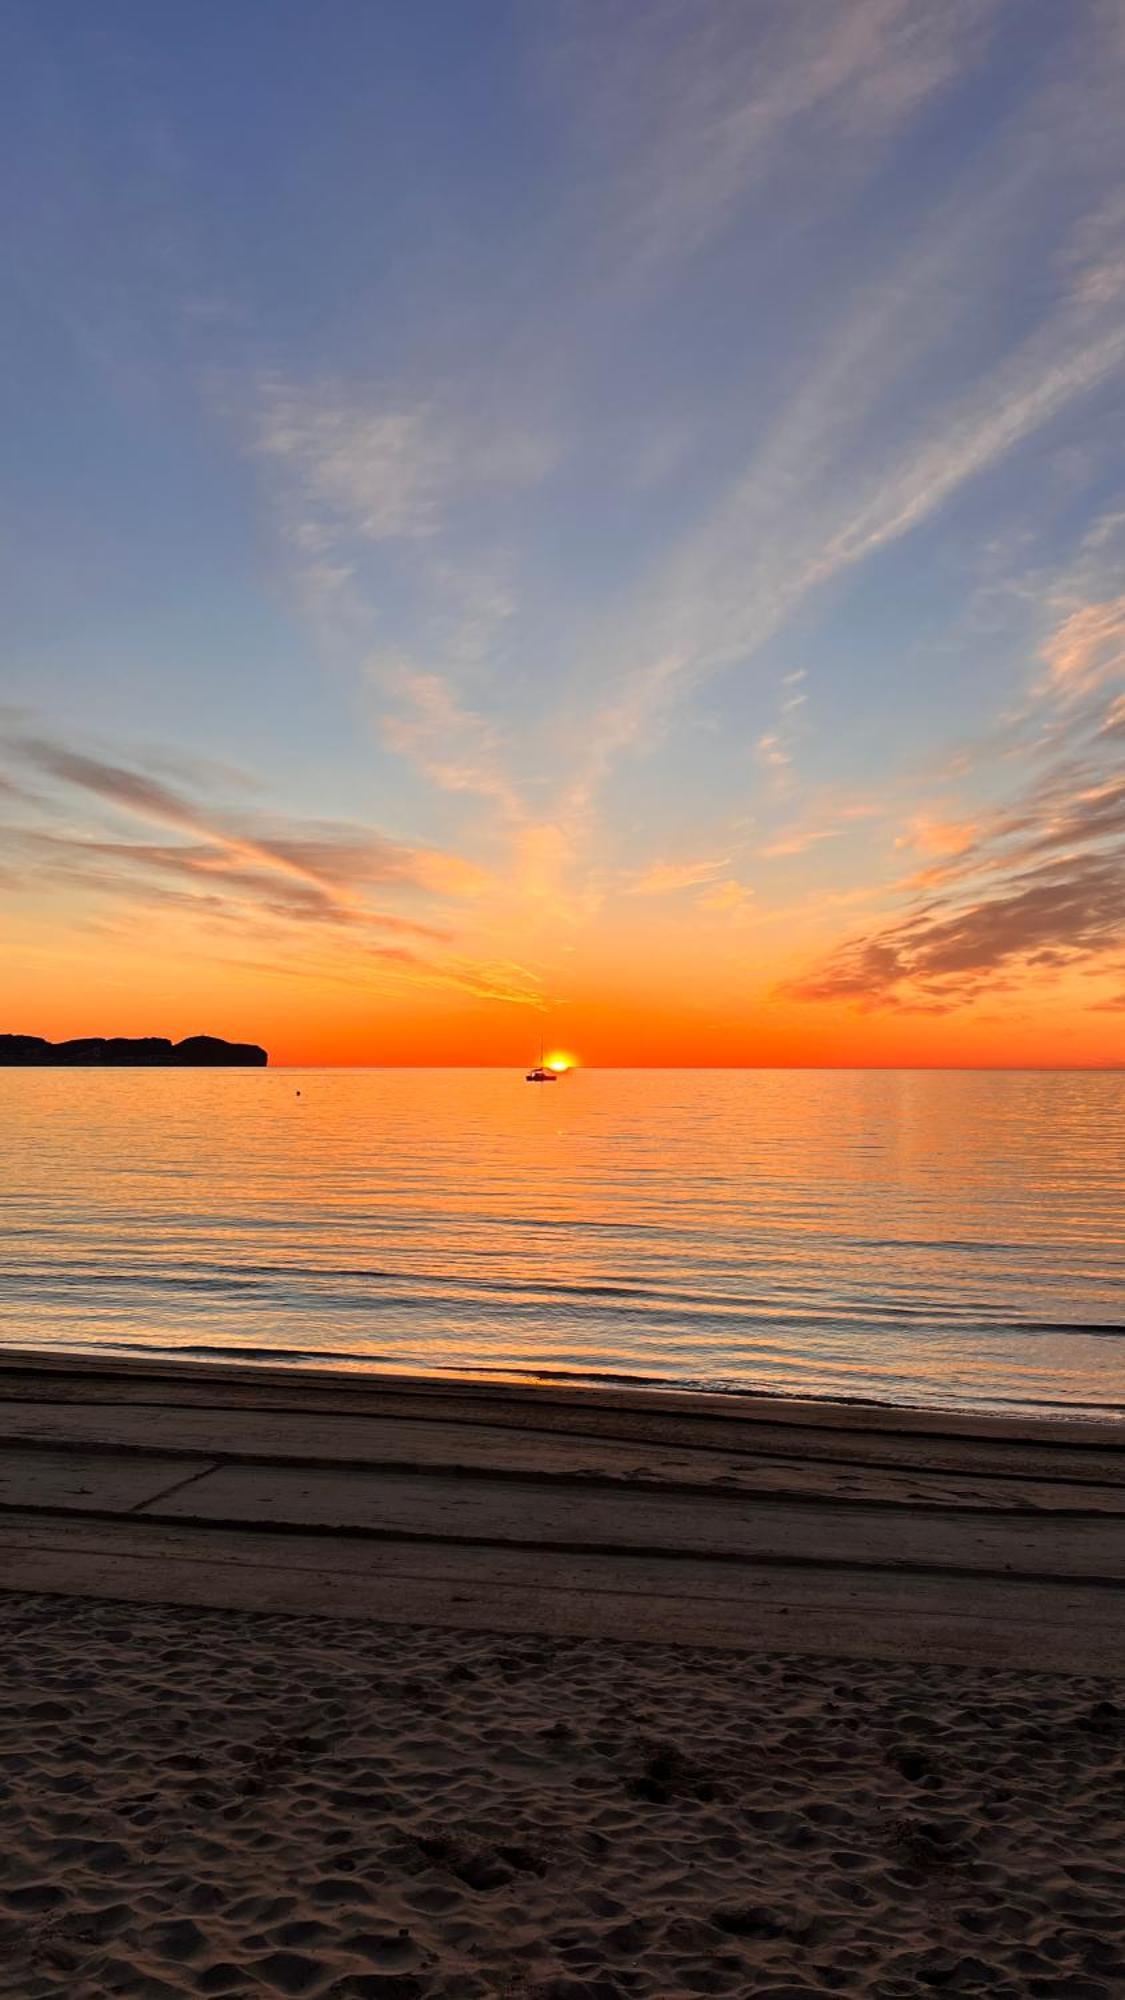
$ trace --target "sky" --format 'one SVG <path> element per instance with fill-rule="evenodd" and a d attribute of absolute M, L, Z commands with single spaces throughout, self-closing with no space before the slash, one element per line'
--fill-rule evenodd
<path fill-rule="evenodd" d="M 277 1062 L 525 1064 L 544 1039 L 594 1064 L 1115 1064 L 1125 1061 L 1125 15 L 1122 0 L 472 0 L 7 1 L 0 22 L 0 920 L 0 1030 L 47 1034 L 208 1032 L 264 1042 Z"/>

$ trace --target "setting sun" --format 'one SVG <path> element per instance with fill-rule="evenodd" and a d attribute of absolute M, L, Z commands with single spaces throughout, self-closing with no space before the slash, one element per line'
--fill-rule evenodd
<path fill-rule="evenodd" d="M 543 1065 L 559 1074 L 579 1066 L 578 1059 L 572 1052 L 557 1050 L 547 1054 Z"/>

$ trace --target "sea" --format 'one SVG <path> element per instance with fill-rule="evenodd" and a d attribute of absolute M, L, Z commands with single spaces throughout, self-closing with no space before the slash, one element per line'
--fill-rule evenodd
<path fill-rule="evenodd" d="M 1047 1416 L 1062 1410 L 1115 1422 L 1125 1414 L 1125 1072 L 577 1070 L 546 1086 L 501 1069 L 270 1069 L 262 1071 L 0 1070 L 0 1344 L 42 1350 L 246 1360 L 307 1366 L 688 1387 Z"/>

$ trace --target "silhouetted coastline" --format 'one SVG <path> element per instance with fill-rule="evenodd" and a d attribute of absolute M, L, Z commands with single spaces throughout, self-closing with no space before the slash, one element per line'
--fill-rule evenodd
<path fill-rule="evenodd" d="M 260 1067 L 268 1065 L 268 1052 L 256 1044 L 234 1043 L 206 1035 L 191 1036 L 177 1043 L 162 1037 L 81 1037 L 54 1044 L 38 1036 L 3 1033 L 0 1037 L 0 1066 L 43 1067 L 49 1066 L 100 1067 Z"/>

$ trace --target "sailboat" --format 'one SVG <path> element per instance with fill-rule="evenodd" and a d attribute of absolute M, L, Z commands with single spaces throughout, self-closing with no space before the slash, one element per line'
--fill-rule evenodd
<path fill-rule="evenodd" d="M 558 1072 L 544 1064 L 544 1046 L 541 1041 L 539 1064 L 527 1073 L 525 1080 L 532 1083 L 554 1082 L 558 1080 Z"/>

